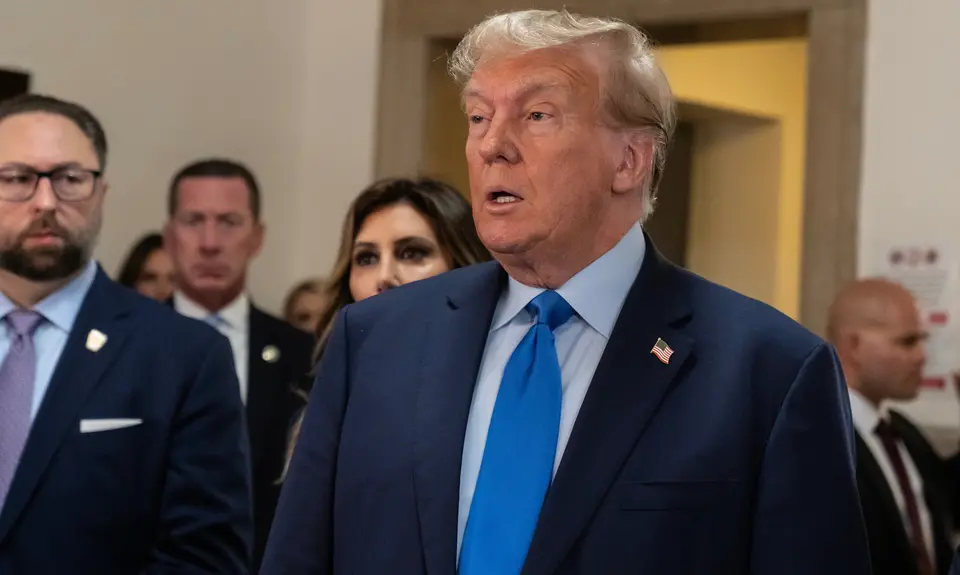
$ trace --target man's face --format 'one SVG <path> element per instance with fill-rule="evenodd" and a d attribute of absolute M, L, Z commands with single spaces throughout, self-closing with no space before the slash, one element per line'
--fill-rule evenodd
<path fill-rule="evenodd" d="M 926 336 L 914 299 L 905 292 L 895 297 L 891 296 L 883 305 L 882 313 L 875 325 L 859 331 L 854 358 L 859 375 L 861 392 L 877 401 L 890 399 L 900 401 L 914 399 L 919 391 L 926 358 L 924 344 Z"/>
<path fill-rule="evenodd" d="M 188 177 L 179 182 L 176 200 L 176 210 L 165 229 L 165 245 L 175 262 L 178 285 L 199 293 L 217 295 L 242 289 L 249 263 L 258 253 L 262 245 L 263 228 L 252 212 L 251 193 L 244 180 L 238 177 Z"/>
<path fill-rule="evenodd" d="M 465 110 L 470 125 L 466 146 L 473 210 L 479 236 L 494 255 L 521 254 L 537 247 L 539 254 L 556 256 L 578 243 L 590 242 L 600 234 L 610 212 L 624 137 L 603 124 L 600 66 L 588 53 L 564 49 L 546 49 L 480 63 L 464 91 Z"/>
<path fill-rule="evenodd" d="M 84 266 L 90 257 L 102 224 L 102 205 L 107 186 L 91 173 L 100 169 L 98 157 L 91 141 L 70 119 L 54 114 L 31 112 L 8 117 L 0 123 L 0 268 L 31 281 L 39 282 L 56 281 L 70 277 Z M 33 180 L 37 190 L 27 199 L 17 201 L 8 198 L 29 196 Z M 55 172 L 53 177 L 36 179 L 36 173 Z M 65 201 L 57 197 L 54 186 L 70 199 Z"/>

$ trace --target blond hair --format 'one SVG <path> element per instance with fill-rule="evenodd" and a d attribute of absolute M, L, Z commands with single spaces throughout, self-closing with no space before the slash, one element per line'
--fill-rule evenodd
<path fill-rule="evenodd" d="M 492 16 L 470 30 L 450 57 L 448 67 L 450 74 L 461 86 L 465 86 L 480 63 L 486 58 L 590 42 L 604 45 L 609 50 L 610 59 L 605 85 L 605 112 L 616 127 L 645 130 L 654 140 L 654 154 L 650 175 L 645 182 L 643 211 L 645 219 L 653 212 L 657 188 L 662 178 L 669 143 L 672 138 L 676 123 L 675 100 L 665 75 L 655 60 L 651 44 L 646 35 L 634 26 L 616 19 L 583 16 L 565 11 L 541 10 L 525 10 Z"/>

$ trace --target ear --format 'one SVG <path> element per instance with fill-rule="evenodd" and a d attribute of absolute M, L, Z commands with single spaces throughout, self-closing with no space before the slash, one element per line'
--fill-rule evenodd
<path fill-rule="evenodd" d="M 262 249 L 266 231 L 265 226 L 261 221 L 254 222 L 254 228 L 251 240 L 251 250 L 250 257 L 251 259 L 257 256 Z"/>
<path fill-rule="evenodd" d="M 860 365 L 863 348 L 863 340 L 861 334 L 855 330 L 850 330 L 843 334 L 838 343 L 838 352 L 842 353 L 842 359 L 852 363 L 851 367 L 856 367 Z"/>
<path fill-rule="evenodd" d="M 618 194 L 633 192 L 641 188 L 645 182 L 651 175 L 653 163 L 654 147 L 654 141 L 652 137 L 641 131 L 632 131 L 624 134 L 620 143 L 620 156 L 612 187 L 613 191 Z"/>

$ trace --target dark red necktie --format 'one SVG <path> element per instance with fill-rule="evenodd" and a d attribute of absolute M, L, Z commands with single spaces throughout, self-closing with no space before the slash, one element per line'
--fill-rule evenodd
<path fill-rule="evenodd" d="M 898 434 L 890 423 L 881 419 L 876 428 L 876 432 L 879 436 L 894 470 L 905 504 L 910 527 L 910 540 L 917 567 L 917 572 L 921 575 L 936 575 L 924 538 L 917 499 L 914 493 L 898 444 Z"/>

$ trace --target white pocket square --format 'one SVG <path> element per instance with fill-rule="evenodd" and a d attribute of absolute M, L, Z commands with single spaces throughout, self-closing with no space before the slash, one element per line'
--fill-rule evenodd
<path fill-rule="evenodd" d="M 89 433 L 113 430 L 136 426 L 142 424 L 142 419 L 124 418 L 119 418 L 115 419 L 85 419 L 80 421 L 80 433 Z"/>

